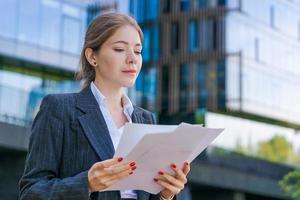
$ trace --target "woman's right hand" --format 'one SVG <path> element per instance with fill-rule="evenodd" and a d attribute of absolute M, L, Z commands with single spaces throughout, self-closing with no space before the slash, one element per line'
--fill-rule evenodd
<path fill-rule="evenodd" d="M 122 162 L 123 158 L 121 157 L 111 159 L 95 163 L 89 170 L 88 172 L 88 176 L 89 192 L 101 191 L 102 190 L 107 188 L 122 179 L 127 177 L 132 174 L 135 169 L 136 169 L 135 162 L 126 163 Z"/>

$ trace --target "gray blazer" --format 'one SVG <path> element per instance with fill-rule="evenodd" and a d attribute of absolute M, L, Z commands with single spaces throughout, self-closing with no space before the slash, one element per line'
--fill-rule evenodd
<path fill-rule="evenodd" d="M 30 138 L 30 142 L 23 175 L 19 183 L 20 194 L 20 199 L 25 200 L 47 199 L 56 200 L 66 199 L 75 200 L 86 200 L 90 199 L 97 200 L 120 200 L 120 191 L 98 192 L 94 192 L 89 197 L 87 175 L 88 171 L 93 164 L 97 162 L 112 158 L 114 154 L 114 148 L 104 119 L 97 103 L 89 87 L 87 87 L 79 93 L 48 95 L 43 99 L 40 109 L 32 125 L 32 134 Z M 154 116 L 150 112 L 138 107 L 134 106 L 134 111 L 132 115 L 132 121 L 136 123 L 140 123 L 155 124 Z M 158 195 L 152 195 L 144 191 L 137 191 L 139 200 L 158 199 Z"/>

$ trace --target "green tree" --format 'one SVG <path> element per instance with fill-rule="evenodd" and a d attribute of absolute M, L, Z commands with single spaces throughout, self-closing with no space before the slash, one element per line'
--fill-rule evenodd
<path fill-rule="evenodd" d="M 293 145 L 289 142 L 287 140 L 284 136 L 276 135 L 274 137 L 267 141 L 262 142 L 258 144 L 257 156 L 261 158 L 269 160 L 275 162 L 293 163 L 295 164 L 300 163 L 300 156 L 295 153 L 293 149 Z"/>
<path fill-rule="evenodd" d="M 290 172 L 286 175 L 283 178 L 279 183 L 280 186 L 283 190 L 284 191 L 294 199 L 296 200 L 300 200 L 300 170 L 297 170 Z"/>

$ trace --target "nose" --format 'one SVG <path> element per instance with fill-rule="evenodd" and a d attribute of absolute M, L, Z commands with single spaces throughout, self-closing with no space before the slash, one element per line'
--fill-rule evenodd
<path fill-rule="evenodd" d="M 128 51 L 127 55 L 126 56 L 126 64 L 136 64 L 137 60 L 136 56 L 133 51 Z"/>

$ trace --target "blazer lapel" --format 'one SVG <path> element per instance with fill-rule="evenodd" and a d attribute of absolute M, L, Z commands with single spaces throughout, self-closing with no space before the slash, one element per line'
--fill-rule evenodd
<path fill-rule="evenodd" d="M 151 124 L 151 121 L 148 119 L 144 117 L 144 115 L 143 111 L 139 108 L 135 106 L 134 105 L 134 110 L 131 116 L 132 122 L 134 123 L 138 123 Z"/>
<path fill-rule="evenodd" d="M 114 149 L 112 141 L 106 124 L 103 116 L 101 112 L 98 104 L 89 86 L 83 90 L 78 94 L 77 99 L 77 108 L 78 108 L 85 113 L 78 118 L 81 125 L 91 145 L 94 149 L 98 155 L 101 160 L 111 159 L 114 154 Z"/>

